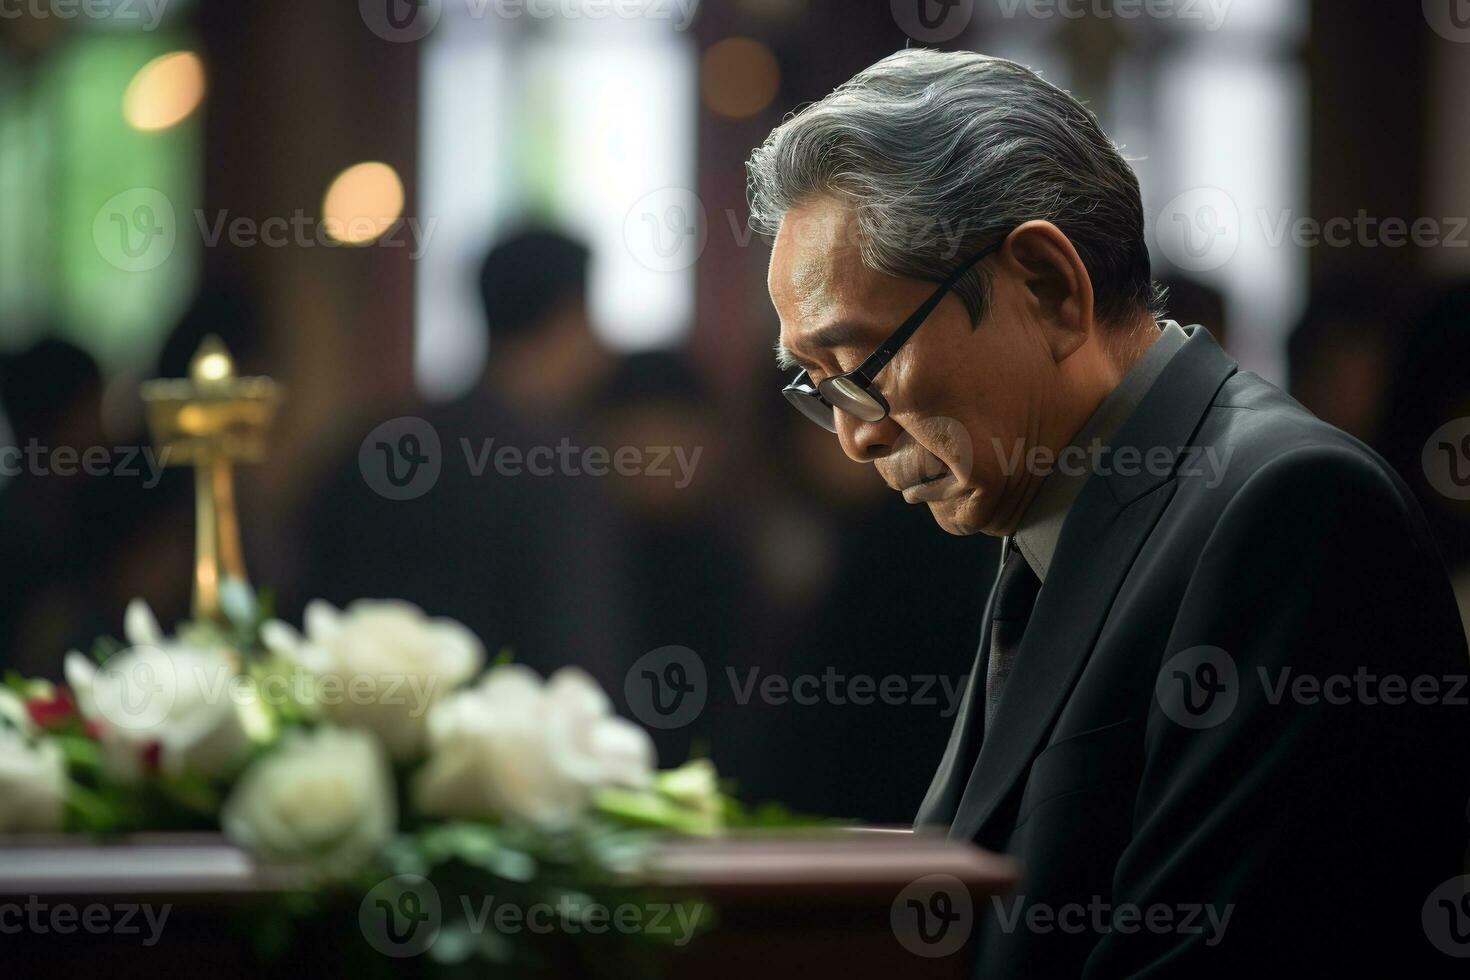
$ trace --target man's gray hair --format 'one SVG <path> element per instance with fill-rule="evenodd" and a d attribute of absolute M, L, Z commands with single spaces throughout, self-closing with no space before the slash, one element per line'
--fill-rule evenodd
<path fill-rule="evenodd" d="M 861 72 L 822 99 L 787 118 L 752 155 L 747 165 L 751 223 L 758 232 L 774 236 L 786 212 L 810 196 L 829 193 L 855 209 L 857 243 L 866 265 L 889 275 L 940 281 L 963 261 L 1029 219 L 1051 220 L 1067 235 L 1090 273 L 1098 318 L 1118 323 L 1142 313 L 1161 316 L 1162 291 L 1152 282 L 1138 181 L 1132 169 L 1087 107 L 1028 68 L 1007 60 L 973 53 L 913 48 L 897 52 Z M 983 270 L 978 266 L 964 276 L 955 289 L 977 324 L 985 309 Z"/>

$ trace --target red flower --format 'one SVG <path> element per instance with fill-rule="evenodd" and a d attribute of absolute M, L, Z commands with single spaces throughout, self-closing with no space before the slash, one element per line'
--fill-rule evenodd
<path fill-rule="evenodd" d="M 64 688 L 57 687 L 50 697 L 33 696 L 25 701 L 25 706 L 33 723 L 42 730 L 51 731 L 65 727 L 78 719 L 75 702 Z"/>

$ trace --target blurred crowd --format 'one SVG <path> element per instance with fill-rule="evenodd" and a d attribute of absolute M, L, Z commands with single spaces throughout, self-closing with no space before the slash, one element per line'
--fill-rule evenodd
<path fill-rule="evenodd" d="M 254 579 L 273 588 L 279 614 L 296 620 L 311 599 L 399 598 L 471 626 L 493 656 L 501 650 L 543 672 L 573 662 L 594 674 L 626 712 L 625 687 L 633 663 L 652 650 L 676 645 L 694 652 L 707 670 L 707 704 L 689 724 L 654 731 L 663 764 L 708 751 L 748 800 L 778 799 L 796 809 L 879 822 L 907 822 L 930 775 L 911 760 L 937 758 L 949 730 L 957 689 L 969 667 L 999 549 L 993 538 L 952 538 L 936 528 L 925 508 L 906 506 L 870 469 L 847 461 L 834 439 L 785 406 L 773 364 L 728 405 L 679 350 L 615 356 L 597 342 L 586 309 L 587 248 L 555 231 L 528 228 L 501 241 L 485 259 L 479 282 L 492 349 L 483 383 L 453 404 L 407 404 L 338 421 L 311 466 L 272 480 L 241 473 L 245 547 Z M 155 467 L 141 416 L 84 351 L 49 339 L 0 361 L 0 398 L 13 447 L 105 447 L 111 468 L 12 466 L 0 475 L 0 667 L 56 677 L 63 651 L 119 631 L 124 605 L 145 596 L 166 623 L 188 616 L 193 545 L 193 478 L 188 469 Z M 1289 390 L 1312 411 L 1379 450 L 1422 499 L 1470 620 L 1470 507 L 1429 486 L 1421 459 L 1430 432 L 1470 412 L 1470 283 L 1425 298 L 1361 279 L 1317 287 L 1289 342 Z M 183 377 L 201 339 L 218 333 L 246 373 L 270 373 L 274 362 L 248 290 L 216 285 L 204 291 L 157 357 L 156 377 Z M 441 472 L 431 490 L 411 499 L 392 499 L 367 475 L 363 444 L 388 421 L 421 418 L 438 434 Z M 649 466 L 597 476 L 560 463 L 541 473 L 495 465 L 497 449 L 635 447 Z M 1228 313 L 1218 293 L 1196 282 L 1171 282 L 1171 318 L 1207 326 L 1229 350 Z M 874 691 L 865 705 L 833 692 Z"/>

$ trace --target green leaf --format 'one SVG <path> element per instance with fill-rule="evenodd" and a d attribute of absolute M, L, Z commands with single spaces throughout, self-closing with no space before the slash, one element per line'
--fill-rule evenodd
<path fill-rule="evenodd" d="M 478 868 L 512 881 L 525 882 L 533 880 L 537 872 L 537 862 L 532 855 L 521 849 L 507 845 L 503 838 L 501 829 L 491 825 L 468 822 L 456 822 L 429 827 L 420 835 L 420 844 L 423 860 L 433 866 L 456 859 L 471 867 Z"/>
<path fill-rule="evenodd" d="M 123 643 L 109 636 L 102 636 L 95 640 L 90 652 L 94 661 L 99 664 L 105 664 L 111 657 L 127 648 Z"/>
<path fill-rule="evenodd" d="M 383 849 L 383 858 L 389 869 L 396 874 L 410 874 L 424 877 L 429 873 L 430 867 L 420 850 L 417 840 L 410 835 L 400 835 L 393 838 Z"/>
<path fill-rule="evenodd" d="M 665 796 L 652 792 L 609 788 L 599 791 L 593 803 L 600 812 L 633 826 L 644 826 L 686 835 L 709 836 L 720 831 L 719 812 L 703 812 L 682 806 Z"/>
<path fill-rule="evenodd" d="M 480 946 L 480 939 L 468 923 L 461 921 L 445 923 L 435 938 L 428 950 L 429 957 L 435 962 L 444 965 L 450 965 L 462 963 L 469 959 Z"/>
<path fill-rule="evenodd" d="M 100 769 L 102 764 L 102 750 L 98 743 L 83 735 L 71 734 L 54 735 L 54 741 L 60 748 L 70 770 L 94 771 Z"/>

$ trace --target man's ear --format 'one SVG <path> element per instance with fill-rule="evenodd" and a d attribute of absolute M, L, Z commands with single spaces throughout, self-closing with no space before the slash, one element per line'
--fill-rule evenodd
<path fill-rule="evenodd" d="M 1050 221 L 1034 220 L 1020 225 L 1009 234 L 1002 248 L 1001 260 L 1022 287 L 1021 300 L 1039 327 L 1054 359 L 1059 362 L 1086 343 L 1095 328 L 1093 320 L 1093 290 L 1086 267 L 1065 233 Z"/>

